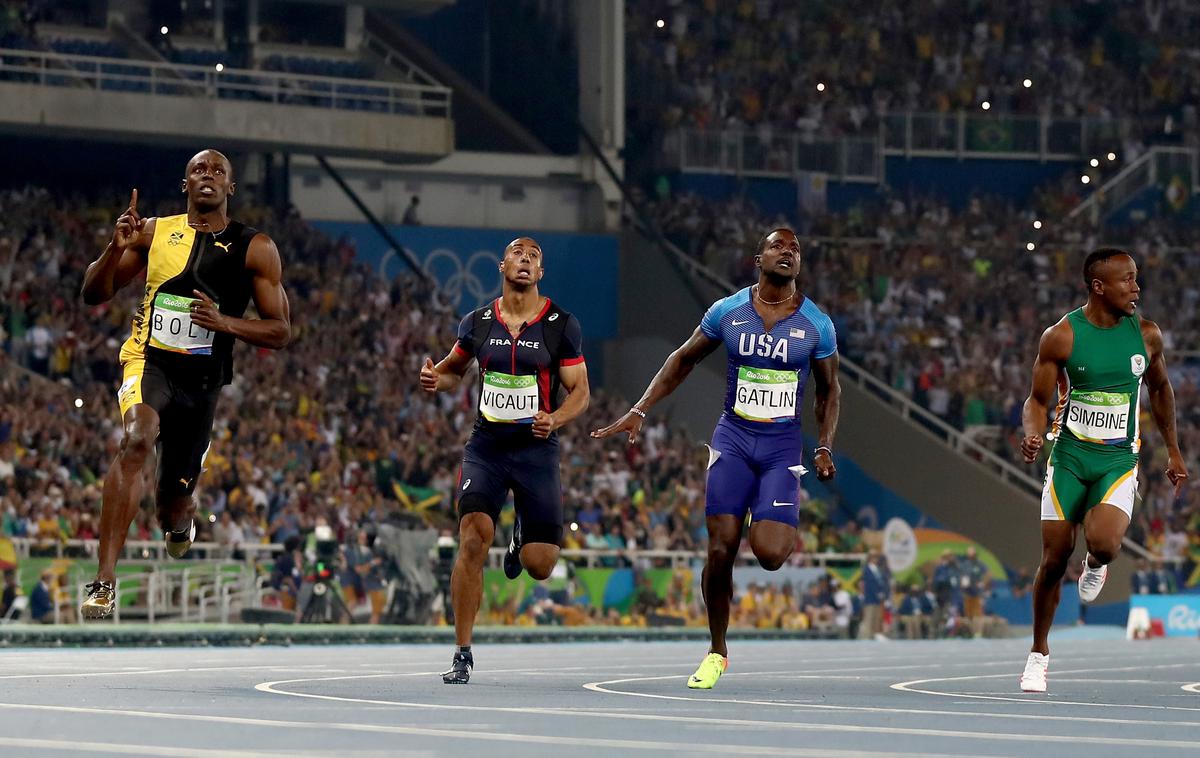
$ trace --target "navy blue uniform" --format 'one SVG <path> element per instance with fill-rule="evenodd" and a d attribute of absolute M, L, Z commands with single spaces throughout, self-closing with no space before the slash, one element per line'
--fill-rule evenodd
<path fill-rule="evenodd" d="M 799 513 L 799 477 L 805 472 L 801 464 L 803 442 L 800 418 L 805 384 L 813 363 L 836 353 L 836 337 L 831 319 L 806 297 L 794 312 L 768 330 L 752 304 L 749 287 L 712 304 L 699 325 L 706 337 L 724 342 L 728 355 L 725 406 L 712 438 L 706 490 L 706 515 L 730 514 L 743 519 L 749 511 L 753 520 L 774 520 L 797 526 Z"/>
<path fill-rule="evenodd" d="M 581 329 L 577 319 L 548 300 L 541 312 L 531 321 L 521 326 L 515 339 L 500 315 L 498 300 L 467 315 L 460 324 L 455 351 L 477 359 L 481 370 L 479 413 L 471 436 L 465 448 L 459 488 L 458 506 L 460 517 L 473 512 L 486 513 L 496 522 L 509 490 L 513 492 L 524 543 L 542 542 L 556 544 L 561 540 L 563 519 L 557 433 L 544 440 L 532 436 L 532 423 L 537 411 L 552 412 L 557 409 L 560 390 L 559 367 L 583 363 Z"/>

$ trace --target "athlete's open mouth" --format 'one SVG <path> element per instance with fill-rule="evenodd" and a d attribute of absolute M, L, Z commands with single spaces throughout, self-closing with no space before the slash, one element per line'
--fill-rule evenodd
<path fill-rule="evenodd" d="M 215 188 L 211 185 L 202 185 L 199 189 L 200 194 L 206 195 L 210 195 L 215 194 Z"/>

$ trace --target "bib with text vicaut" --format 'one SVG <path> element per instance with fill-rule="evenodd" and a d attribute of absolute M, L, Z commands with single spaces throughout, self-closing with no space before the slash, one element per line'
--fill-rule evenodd
<path fill-rule="evenodd" d="M 797 371 L 754 368 L 742 366 L 738 371 L 734 410 L 738 416 L 750 421 L 779 423 L 793 420 L 796 414 L 798 383 Z"/>
<path fill-rule="evenodd" d="M 510 423 L 531 423 L 539 407 L 539 391 L 535 375 L 516 376 L 495 371 L 485 371 L 483 375 L 480 403 L 480 411 L 484 418 L 491 422 Z"/>
<path fill-rule="evenodd" d="M 1066 417 L 1066 426 L 1079 440 L 1103 444 L 1114 444 L 1126 441 L 1128 437 L 1130 420 L 1130 395 L 1126 393 L 1075 390 L 1071 392 Z"/>
<path fill-rule="evenodd" d="M 152 322 L 150 326 L 150 346 L 160 349 L 178 353 L 198 355 L 211 355 L 215 332 L 192 323 L 190 307 L 195 299 L 160 293 L 154 299 Z"/>

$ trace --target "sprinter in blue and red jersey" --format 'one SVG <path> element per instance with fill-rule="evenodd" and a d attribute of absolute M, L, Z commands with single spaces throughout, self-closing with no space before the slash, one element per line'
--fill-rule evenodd
<path fill-rule="evenodd" d="M 638 402 L 614 424 L 591 433 L 599 439 L 623 432 L 635 443 L 648 410 L 670 394 L 701 360 L 723 344 L 728 352 L 727 385 L 724 409 L 709 446 L 706 504 L 708 551 L 702 582 L 711 636 L 710 652 L 688 682 L 689 688 L 711 689 L 728 665 L 726 637 L 732 591 L 732 572 L 748 514 L 750 518 L 749 544 L 762 567 L 775 571 L 787 560 L 796 545 L 803 446 L 800 419 L 805 382 L 810 371 L 816 381 L 815 409 L 819 430 L 813 461 L 819 480 L 833 478 L 832 446 L 839 413 L 838 357 L 833 323 L 797 286 L 802 256 L 799 241 L 791 229 L 774 229 L 760 240 L 755 261 L 761 272 L 758 283 L 712 304 L 692 336 L 669 356 Z"/>
<path fill-rule="evenodd" d="M 478 360 L 481 378 L 479 414 L 464 453 L 458 492 L 460 527 L 459 551 L 450 581 L 457 646 L 451 669 L 442 676 L 446 684 L 468 683 L 473 664 L 471 635 L 482 597 L 483 567 L 495 534 L 495 524 L 511 489 L 518 517 L 503 568 L 511 580 L 525 570 L 535 579 L 547 579 L 558 559 L 563 523 L 557 430 L 584 412 L 589 403 L 589 385 L 582 350 L 581 326 L 575 317 L 539 294 L 538 283 L 544 274 L 542 250 L 535 240 L 523 236 L 509 243 L 499 266 L 502 277 L 502 297 L 467 315 L 461 322 L 455 347 L 436 366 L 428 356 L 419 376 L 422 389 L 430 393 L 455 390 L 472 361 Z M 560 387 L 568 393 L 559 404 Z"/>

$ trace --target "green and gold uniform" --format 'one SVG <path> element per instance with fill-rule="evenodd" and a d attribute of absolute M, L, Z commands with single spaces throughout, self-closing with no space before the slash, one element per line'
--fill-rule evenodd
<path fill-rule="evenodd" d="M 1137 456 L 1140 445 L 1139 428 L 1139 397 L 1142 380 L 1150 361 L 1142 335 L 1140 316 L 1125 316 L 1112 328 L 1101 328 L 1089 323 L 1081 307 L 1065 316 L 1074 334 L 1071 354 L 1059 377 L 1059 398 L 1051 435 L 1053 443 L 1042 498 L 1042 519 L 1081 522 L 1089 509 L 1101 502 L 1112 504 L 1131 516 L 1137 489 Z"/>

